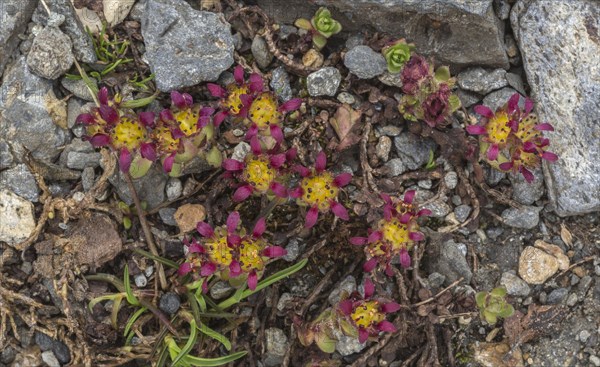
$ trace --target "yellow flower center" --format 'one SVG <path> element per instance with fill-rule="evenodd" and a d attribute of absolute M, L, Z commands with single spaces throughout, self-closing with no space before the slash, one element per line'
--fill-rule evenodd
<path fill-rule="evenodd" d="M 169 128 L 164 126 L 155 127 L 153 137 L 156 142 L 157 142 L 158 150 L 162 152 L 172 153 L 178 150 L 179 143 L 179 139 L 173 138 L 172 134 Z"/>
<path fill-rule="evenodd" d="M 366 248 L 366 252 L 368 253 L 369 257 L 369 258 L 376 257 L 384 256 L 389 253 L 387 252 L 385 248 L 390 246 L 388 244 L 387 247 L 385 243 L 381 241 L 376 241 L 378 242 L 370 243 Z"/>
<path fill-rule="evenodd" d="M 519 158 L 523 166 L 530 168 L 535 168 L 539 166 L 541 160 L 540 156 L 534 153 L 530 153 L 522 151 L 521 152 Z"/>
<path fill-rule="evenodd" d="M 141 123 L 128 117 L 122 117 L 116 125 L 111 135 L 113 146 L 118 149 L 125 148 L 132 150 L 140 146 L 140 145 L 146 138 L 146 129 L 141 124 Z"/>
<path fill-rule="evenodd" d="M 379 228 L 383 235 L 383 240 L 391 245 L 393 251 L 398 251 L 404 248 L 409 249 L 412 247 L 412 242 L 409 237 L 409 229 L 407 224 L 402 224 L 397 218 L 393 218 L 388 221 L 384 219 L 379 222 Z"/>
<path fill-rule="evenodd" d="M 251 185 L 258 191 L 263 193 L 269 190 L 269 187 L 276 177 L 276 170 L 270 167 L 268 158 L 262 155 L 257 157 L 249 154 L 250 158 L 246 160 L 246 165 L 242 175 L 242 179 Z"/>
<path fill-rule="evenodd" d="M 239 258 L 241 267 L 243 271 L 250 272 L 251 270 L 262 271 L 265 265 L 261 254 L 265 247 L 265 244 L 263 240 L 252 240 L 248 239 L 243 241 L 242 242 L 239 249 Z"/>
<path fill-rule="evenodd" d="M 509 119 L 508 114 L 504 111 L 497 111 L 494 115 L 487 123 L 486 128 L 488 135 L 488 139 L 492 144 L 505 145 L 511 130 L 508 125 Z"/>
<path fill-rule="evenodd" d="M 197 109 L 184 109 L 173 114 L 175 119 L 179 125 L 180 130 L 187 136 L 190 136 L 194 134 L 198 131 L 197 125 L 199 116 Z"/>
<path fill-rule="evenodd" d="M 351 317 L 355 323 L 359 327 L 368 328 L 373 325 L 379 323 L 385 319 L 385 315 L 379 309 L 379 302 L 375 301 L 366 301 L 360 305 L 352 312 Z"/>
<path fill-rule="evenodd" d="M 524 142 L 542 136 L 541 132 L 535 129 L 538 122 L 537 115 L 530 114 L 524 118 L 520 121 L 518 129 L 515 135 L 516 137 Z"/>
<path fill-rule="evenodd" d="M 249 114 L 250 120 L 256 124 L 259 130 L 267 129 L 270 125 L 277 124 L 281 121 L 281 113 L 277 109 L 278 107 L 277 102 L 273 94 L 269 93 L 262 93 L 253 101 L 250 107 Z"/>
<path fill-rule="evenodd" d="M 224 107 L 228 108 L 232 115 L 238 115 L 243 106 L 241 99 L 240 101 L 240 96 L 249 93 L 248 87 L 244 85 L 239 86 L 235 83 L 233 83 L 229 85 L 228 84 L 227 89 L 229 93 L 227 98 L 224 100 L 223 105 Z"/>
<path fill-rule="evenodd" d="M 229 266 L 232 260 L 232 252 L 227 243 L 227 237 L 225 233 L 221 235 L 217 235 L 205 244 L 209 258 L 212 262 L 219 266 L 225 267 Z"/>
<path fill-rule="evenodd" d="M 302 178 L 301 185 L 303 191 L 302 200 L 310 206 L 317 206 L 322 213 L 330 209 L 330 201 L 336 199 L 338 194 L 339 189 L 332 183 L 334 179 L 330 173 L 326 172 L 322 172 L 321 174 L 315 176 Z"/>

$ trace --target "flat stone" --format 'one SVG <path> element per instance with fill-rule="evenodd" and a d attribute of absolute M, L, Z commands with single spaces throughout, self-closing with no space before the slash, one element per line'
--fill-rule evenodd
<path fill-rule="evenodd" d="M 479 102 L 482 98 L 480 96 L 474 93 L 462 90 L 463 89 L 457 89 L 456 94 L 460 100 L 462 105 L 466 108 L 470 107 L 475 104 Z"/>
<path fill-rule="evenodd" d="M 523 280 L 516 275 L 510 272 L 506 272 L 502 274 L 500 284 L 506 288 L 509 295 L 523 297 L 527 297 L 531 290 L 528 284 Z"/>
<path fill-rule="evenodd" d="M 452 240 L 448 241 L 433 241 L 427 246 L 426 250 L 428 259 L 426 263 L 426 267 L 430 273 L 435 272 L 442 274 L 445 278 L 445 284 L 448 285 L 462 277 L 465 284 L 471 283 L 472 273 L 469 265 L 458 244 Z"/>
<path fill-rule="evenodd" d="M 529 284 L 543 284 L 544 282 L 558 271 L 558 262 L 556 258 L 542 250 L 528 245 L 522 252 L 519 259 L 519 276 Z"/>
<path fill-rule="evenodd" d="M 271 79 L 270 86 L 275 93 L 278 97 L 281 102 L 285 102 L 292 98 L 292 90 L 290 85 L 289 76 L 287 72 L 283 66 L 279 66 L 271 72 Z"/>
<path fill-rule="evenodd" d="M 428 162 L 430 153 L 431 150 L 435 151 L 437 145 L 431 140 L 427 138 L 423 138 L 414 134 L 408 132 L 404 132 L 394 138 L 394 146 L 399 158 L 400 158 L 408 170 L 416 170 Z"/>
<path fill-rule="evenodd" d="M 497 90 L 508 85 L 508 81 L 506 79 L 506 71 L 502 69 L 487 70 L 480 67 L 474 67 L 466 70 L 460 73 L 457 78 L 458 84 L 462 89 L 480 94 L 487 94 L 492 91 Z"/>
<path fill-rule="evenodd" d="M 234 288 L 230 286 L 228 282 L 223 281 L 219 281 L 213 285 L 210 289 L 209 292 L 212 298 L 216 300 L 222 299 L 229 295 L 234 289 Z"/>
<path fill-rule="evenodd" d="M 336 306 L 341 300 L 343 296 L 347 296 L 357 290 L 357 284 L 356 280 L 353 275 L 349 275 L 341 281 L 338 287 L 332 290 L 328 297 L 329 304 L 332 306 Z"/>
<path fill-rule="evenodd" d="M 163 92 L 194 85 L 206 81 L 215 81 L 223 71 L 229 68 L 234 62 L 233 56 L 234 46 L 229 23 L 224 20 L 223 16 L 215 13 L 194 10 L 188 3 L 182 0 L 148 0 L 142 22 L 142 32 L 146 48 L 145 56 L 155 77 L 156 85 Z"/>
<path fill-rule="evenodd" d="M 266 367 L 270 367 L 279 366 L 283 360 L 289 345 L 286 335 L 283 330 L 276 328 L 269 328 L 265 330 L 265 342 L 266 350 L 265 357 L 263 361 Z"/>
<path fill-rule="evenodd" d="M 99 166 L 101 158 L 102 158 L 101 154 L 96 152 L 90 153 L 72 151 L 67 154 L 67 158 L 66 167 L 73 169 L 82 170 L 89 167 L 94 168 Z"/>
<path fill-rule="evenodd" d="M 22 198 L 11 191 L 6 189 L 0 189 L 0 223 L 3 223 L 0 227 L 0 241 L 4 241 L 10 246 L 15 245 L 27 239 L 35 229 L 36 223 L 33 213 L 34 208 L 32 203 Z"/>
<path fill-rule="evenodd" d="M 499 90 L 492 92 L 483 98 L 483 105 L 488 107 L 494 111 L 499 108 L 506 104 L 512 95 L 517 92 L 512 88 L 506 87 Z"/>
<path fill-rule="evenodd" d="M 544 166 L 549 198 L 559 216 L 578 215 L 600 210 L 600 147 L 598 143 L 600 136 L 598 112 L 600 108 L 600 65 L 597 61 L 600 50 L 600 38 L 598 34 L 600 14 L 600 8 L 597 1 L 584 0 L 576 1 L 565 0 L 545 1 L 527 1 L 519 1 L 512 9 L 511 22 L 521 50 L 524 68 L 531 88 L 532 96 L 536 103 L 536 111 L 541 121 L 546 121 L 552 124 L 556 130 L 545 135 L 551 140 L 550 150 L 559 155 L 559 161 Z M 556 82 L 560 74 L 560 82 Z"/>
<path fill-rule="evenodd" d="M 166 224 L 170 226 L 177 226 L 177 223 L 174 217 L 174 215 L 177 209 L 173 208 L 161 208 L 159 211 L 159 215 L 162 221 Z"/>
<path fill-rule="evenodd" d="M 501 216 L 505 224 L 512 227 L 526 229 L 533 229 L 538 225 L 539 221 L 539 214 L 542 208 L 541 207 L 525 206 L 522 208 L 508 208 L 502 212 Z"/>
<path fill-rule="evenodd" d="M 263 37 L 256 35 L 253 40 L 251 46 L 251 51 L 258 65 L 263 69 L 268 67 L 272 60 L 273 56 L 270 52 L 268 48 L 267 44 Z"/>
<path fill-rule="evenodd" d="M 344 58 L 344 65 L 354 74 L 361 79 L 370 79 L 384 73 L 387 69 L 387 63 L 382 54 L 376 52 L 368 46 L 358 45 L 347 52 Z"/>
<path fill-rule="evenodd" d="M 61 79 L 61 85 L 66 89 L 72 93 L 77 97 L 86 101 L 94 102 L 94 100 L 92 95 L 90 91 L 85 83 L 82 79 L 77 80 L 69 79 L 65 77 Z M 96 79 L 90 78 L 93 84 L 97 84 Z M 70 98 L 69 102 L 72 100 Z"/>
<path fill-rule="evenodd" d="M 44 78 L 53 80 L 58 78 L 71 68 L 74 58 L 71 52 L 72 45 L 69 37 L 56 27 L 46 26 L 35 38 L 31 48 L 27 57 L 27 63 L 31 71 L 35 74 Z"/>
<path fill-rule="evenodd" d="M 472 208 L 470 206 L 466 205 L 463 205 L 465 204 L 457 206 L 454 210 L 454 214 L 456 215 L 456 219 L 461 223 L 465 221 L 468 217 L 471 212 Z"/>
<path fill-rule="evenodd" d="M 52 351 L 46 351 L 41 354 L 41 357 L 48 367 L 60 367 L 60 363 L 59 362 Z"/>
<path fill-rule="evenodd" d="M 181 196 L 183 190 L 183 186 L 181 180 L 177 178 L 169 178 L 166 185 L 166 191 L 167 199 L 171 201 L 176 199 Z"/>
<path fill-rule="evenodd" d="M 548 294 L 547 301 L 548 304 L 558 304 L 564 301 L 568 295 L 569 291 L 567 288 L 558 288 L 553 290 Z"/>
<path fill-rule="evenodd" d="M 101 214 L 95 214 L 88 218 L 83 218 L 79 220 L 71 233 L 69 233 L 72 243 L 76 245 L 74 249 L 76 259 L 79 265 L 88 265 L 93 268 L 97 268 L 114 259 L 122 250 L 122 241 L 116 226 L 108 216 Z"/>
<path fill-rule="evenodd" d="M 392 140 L 387 136 L 381 136 L 378 140 L 377 144 L 376 145 L 376 156 L 385 162 L 386 161 L 388 160 L 390 151 L 392 147 Z"/>
<path fill-rule="evenodd" d="M 6 188 L 25 199 L 32 202 L 38 202 L 39 198 L 39 190 L 35 178 L 28 168 L 25 164 L 20 164 L 12 168 L 0 172 L 0 188 Z"/>
<path fill-rule="evenodd" d="M 509 173 L 508 177 L 513 188 L 512 198 L 521 204 L 530 205 L 541 198 L 544 193 L 544 177 L 541 168 L 531 171 L 535 178 L 535 180 L 530 183 L 525 180 L 522 174 L 517 174 Z"/>
<path fill-rule="evenodd" d="M 342 78 L 338 69 L 333 67 L 325 67 L 308 75 L 306 83 L 309 94 L 314 97 L 319 96 L 335 96 L 336 93 Z"/>
<path fill-rule="evenodd" d="M 396 87 L 400 89 L 403 85 L 402 80 L 399 73 L 393 74 L 388 71 L 385 71 L 384 73 L 378 76 L 379 81 L 386 85 Z"/>
<path fill-rule="evenodd" d="M 156 207 L 165 201 L 165 188 L 168 177 L 164 172 L 162 167 L 154 167 L 150 168 L 147 174 L 142 178 L 133 180 L 134 187 L 141 201 L 146 201 L 148 208 L 151 209 Z M 133 204 L 130 191 L 128 185 L 119 169 L 115 173 L 109 180 L 120 199 L 129 205 Z"/>
<path fill-rule="evenodd" d="M 36 5 L 36 1 L 10 0 L 3 0 L 0 9 L 0 76 L 2 76 L 6 65 L 20 42 L 18 35 L 25 31 L 30 20 Z"/>

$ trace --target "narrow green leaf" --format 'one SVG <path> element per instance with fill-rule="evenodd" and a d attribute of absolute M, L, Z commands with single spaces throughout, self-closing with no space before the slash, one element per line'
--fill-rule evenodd
<path fill-rule="evenodd" d="M 232 347 L 231 343 L 227 337 L 223 335 L 212 329 L 202 322 L 198 327 L 199 330 L 204 334 L 220 342 L 224 346 L 227 351 L 230 351 Z"/>
<path fill-rule="evenodd" d="M 138 248 L 133 250 L 134 252 L 139 254 L 143 256 L 161 263 L 172 268 L 177 269 L 179 268 L 178 264 L 171 260 L 158 256 L 156 256 L 151 253 L 144 250 Z"/>
<path fill-rule="evenodd" d="M 206 302 L 203 296 L 201 290 L 200 292 L 196 292 L 196 293 L 194 296 L 199 305 L 202 312 L 206 312 L 207 311 L 207 307 Z"/>
<path fill-rule="evenodd" d="M 150 104 L 151 102 L 155 100 L 158 95 L 158 93 L 156 93 L 152 95 L 151 96 L 139 99 L 124 101 L 121 105 L 122 107 L 127 108 L 140 108 Z"/>
<path fill-rule="evenodd" d="M 190 335 L 186 343 L 177 356 L 173 361 L 172 365 L 176 365 L 188 355 L 191 351 L 195 344 L 197 340 L 197 326 L 195 320 L 190 320 Z"/>
<path fill-rule="evenodd" d="M 124 293 L 119 293 L 115 294 L 112 294 L 101 296 L 94 298 L 89 302 L 88 307 L 91 312 L 93 308 L 97 303 L 108 300 L 113 300 L 118 297 L 121 296 L 121 297 L 125 295 Z"/>
<path fill-rule="evenodd" d="M 132 305 L 136 306 L 140 305 L 138 300 L 133 293 L 130 282 L 129 275 L 128 267 L 129 266 L 125 265 L 124 274 L 124 284 L 127 301 Z"/>
<path fill-rule="evenodd" d="M 118 313 L 120 309 L 123 298 L 124 297 L 118 297 L 114 299 L 110 318 L 113 328 L 118 329 L 118 323 L 117 325 L 118 317 Z"/>
<path fill-rule="evenodd" d="M 184 361 L 194 366 L 201 367 L 205 367 L 220 366 L 234 361 L 246 355 L 247 353 L 246 351 L 237 352 L 226 356 L 215 358 L 201 358 L 193 356 L 189 356 L 189 355 L 184 358 Z"/>
<path fill-rule="evenodd" d="M 129 318 L 129 319 L 124 329 L 124 336 L 127 336 L 131 328 L 135 322 L 147 309 L 148 308 L 143 307 L 139 309 Z"/>

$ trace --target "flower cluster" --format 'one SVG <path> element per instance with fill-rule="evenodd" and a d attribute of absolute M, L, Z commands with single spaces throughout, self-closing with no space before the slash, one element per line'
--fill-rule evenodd
<path fill-rule="evenodd" d="M 535 179 L 531 171 L 541 165 L 542 160 L 553 162 L 559 159 L 557 155 L 548 151 L 549 139 L 543 137 L 543 131 L 553 131 L 553 127 L 548 123 L 538 123 L 538 117 L 532 112 L 533 103 L 529 98 L 525 98 L 523 110 L 519 107 L 520 95 L 516 92 L 506 104 L 499 108 L 494 112 L 486 106 L 479 105 L 474 108 L 475 112 L 482 116 L 480 125 L 472 125 L 465 127 L 468 133 L 479 136 L 481 154 L 492 167 L 502 171 L 511 171 L 521 173 L 528 183 Z"/>
<path fill-rule="evenodd" d="M 415 191 L 411 190 L 405 193 L 403 200 L 393 201 L 388 195 L 381 195 L 385 202 L 384 209 L 384 218 L 379 221 L 374 229 L 370 229 L 367 237 L 354 237 L 349 240 L 353 245 L 364 245 L 367 261 L 363 266 L 364 272 L 371 272 L 378 267 L 389 276 L 393 275 L 391 260 L 399 258 L 401 267 L 408 268 L 411 264 L 411 258 L 409 252 L 415 243 L 424 239 L 424 235 L 418 231 L 419 227 L 417 221 L 419 217 L 432 214 L 428 209 L 422 209 L 418 211 L 413 203 Z"/>
<path fill-rule="evenodd" d="M 215 275 L 224 280 L 242 279 L 247 281 L 248 287 L 253 290 L 257 287 L 258 279 L 262 277 L 266 265 L 271 259 L 283 256 L 287 253 L 282 247 L 270 245 L 263 237 L 266 227 L 266 222 L 264 218 L 258 220 L 251 234 L 247 234 L 245 229 L 239 229 L 240 221 L 240 214 L 234 211 L 229 214 L 225 225 L 213 229 L 207 222 L 198 222 L 197 231 L 202 237 L 199 243 L 195 238 L 187 246 L 187 257 L 185 262 L 180 265 L 178 272 L 180 276 L 192 273 L 195 278 L 204 278 Z"/>
<path fill-rule="evenodd" d="M 328 38 L 335 34 L 339 33 L 342 29 L 342 27 L 340 23 L 331 17 L 330 11 L 324 7 L 320 7 L 310 21 L 306 19 L 302 18 L 296 20 L 295 24 L 298 28 L 306 30 L 310 32 L 312 37 L 313 45 L 317 50 L 321 50 L 326 44 Z"/>
<path fill-rule="evenodd" d="M 298 335 L 301 343 L 306 346 L 315 342 L 319 348 L 325 352 L 332 353 L 335 349 L 336 335 L 344 335 L 358 338 L 360 343 L 365 343 L 369 337 L 375 337 L 382 332 L 395 332 L 396 328 L 392 323 L 386 320 L 386 315 L 398 311 L 401 307 L 398 303 L 382 297 L 375 297 L 375 286 L 369 278 L 364 281 L 364 297 L 357 292 L 344 296 L 340 302 L 332 308 L 326 310 L 310 323 L 299 327 Z"/>
<path fill-rule="evenodd" d="M 403 85 L 402 89 L 405 94 L 402 97 L 399 104 L 399 110 L 405 119 L 412 121 L 422 120 L 431 127 L 435 127 L 443 124 L 450 115 L 460 107 L 461 103 L 457 96 L 450 91 L 455 83 L 455 79 L 451 77 L 448 67 L 443 66 L 434 71 L 433 66 L 430 65 L 424 57 L 414 54 L 403 67 L 401 73 L 401 78 Z"/>

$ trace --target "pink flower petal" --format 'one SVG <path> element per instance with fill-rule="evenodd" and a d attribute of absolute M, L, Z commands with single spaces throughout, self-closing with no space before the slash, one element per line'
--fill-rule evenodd
<path fill-rule="evenodd" d="M 309 229 L 313 227 L 316 223 L 318 218 L 319 212 L 318 208 L 316 206 L 312 206 L 308 211 L 306 215 L 305 222 L 305 228 Z"/>
<path fill-rule="evenodd" d="M 175 157 L 175 153 L 172 154 L 166 157 L 163 163 L 163 167 L 164 171 L 168 173 L 171 172 L 174 163 Z"/>
<path fill-rule="evenodd" d="M 236 260 L 232 260 L 229 266 L 229 275 L 234 278 L 239 276 L 241 273 L 241 268 L 240 263 Z"/>
<path fill-rule="evenodd" d="M 368 278 L 366 278 L 364 282 L 364 298 L 367 299 L 371 298 L 373 295 L 375 291 L 375 287 L 372 281 Z"/>
<path fill-rule="evenodd" d="M 422 209 L 417 213 L 417 217 L 426 216 L 430 216 L 432 214 L 431 210 L 427 209 Z"/>
<path fill-rule="evenodd" d="M 220 125 L 224 120 L 227 117 L 228 113 L 227 111 L 219 111 L 213 118 L 213 123 L 215 127 L 219 127 Z"/>
<path fill-rule="evenodd" d="M 227 219 L 226 221 L 226 225 L 228 233 L 230 234 L 235 232 L 240 222 L 240 216 L 239 212 L 235 211 L 234 211 L 229 214 Z"/>
<path fill-rule="evenodd" d="M 280 112 L 284 113 L 294 111 L 298 109 L 301 105 L 302 103 L 302 99 L 300 98 L 295 98 L 289 100 L 281 105 L 278 109 Z"/>
<path fill-rule="evenodd" d="M 351 314 L 353 310 L 353 304 L 352 300 L 348 299 L 346 299 L 338 303 L 338 308 L 343 314 L 347 316 L 351 315 Z"/>
<path fill-rule="evenodd" d="M 249 88 L 250 92 L 254 94 L 259 92 L 262 91 L 263 87 L 263 80 L 261 76 L 260 75 L 256 73 L 252 73 L 249 78 Z"/>
<path fill-rule="evenodd" d="M 537 151 L 537 145 L 530 141 L 528 141 L 523 144 L 523 149 L 524 151 L 529 153 L 533 153 Z"/>
<path fill-rule="evenodd" d="M 403 201 L 408 204 L 412 204 L 413 201 L 415 196 L 416 192 L 415 190 L 409 190 L 405 192 Z"/>
<path fill-rule="evenodd" d="M 203 264 L 202 263 L 200 270 L 200 275 L 203 277 L 209 276 L 213 274 L 216 270 L 216 265 L 212 263 L 208 262 L 207 262 Z"/>
<path fill-rule="evenodd" d="M 179 267 L 177 272 L 178 274 L 178 276 L 183 276 L 187 274 L 192 271 L 192 265 L 189 263 L 182 263 Z"/>
<path fill-rule="evenodd" d="M 119 162 L 120 170 L 126 174 L 129 170 L 131 164 L 132 158 L 131 154 L 128 149 L 124 148 L 123 147 L 120 151 Z"/>
<path fill-rule="evenodd" d="M 119 115 L 117 111 L 109 106 L 103 105 L 99 107 L 99 113 L 103 120 L 112 125 L 117 123 L 119 119 Z"/>
<path fill-rule="evenodd" d="M 411 265 L 411 258 L 407 250 L 406 249 L 402 249 L 400 252 L 400 265 L 404 268 L 409 268 Z"/>
<path fill-rule="evenodd" d="M 186 107 L 190 107 L 193 103 L 193 99 L 191 95 L 187 93 L 183 93 L 182 95 L 184 99 L 186 106 Z"/>
<path fill-rule="evenodd" d="M 108 89 L 105 87 L 103 87 L 99 90 L 98 95 L 98 99 L 100 104 L 103 105 L 108 105 Z"/>
<path fill-rule="evenodd" d="M 243 105 L 244 106 L 248 107 L 252 104 L 253 100 L 253 98 L 251 95 L 243 94 L 239 97 Z"/>
<path fill-rule="evenodd" d="M 282 143 L 284 141 L 284 137 L 283 132 L 280 126 L 278 125 L 271 125 L 270 128 L 270 134 L 278 143 Z"/>
<path fill-rule="evenodd" d="M 242 66 L 241 65 L 237 65 L 234 69 L 234 78 L 236 82 L 238 85 L 242 85 L 244 82 L 244 71 Z"/>
<path fill-rule="evenodd" d="M 262 149 L 259 141 L 257 136 L 255 136 L 251 138 L 250 141 L 251 150 L 254 155 L 259 155 L 262 153 Z"/>
<path fill-rule="evenodd" d="M 388 204 L 384 205 L 384 218 L 386 221 L 390 221 L 393 216 L 393 214 L 394 210 L 392 206 Z"/>
<path fill-rule="evenodd" d="M 173 104 L 179 109 L 184 109 L 186 106 L 186 101 L 182 94 L 177 91 L 172 91 L 170 95 L 171 95 L 171 99 Z"/>
<path fill-rule="evenodd" d="M 372 258 L 363 264 L 363 271 L 368 273 L 372 271 L 376 268 L 377 264 L 377 260 L 376 258 Z"/>
<path fill-rule="evenodd" d="M 551 162 L 554 162 L 558 160 L 558 156 L 554 153 L 550 152 L 543 152 L 541 156 L 542 158 Z"/>
<path fill-rule="evenodd" d="M 353 237 L 349 239 L 349 242 L 353 245 L 362 246 L 360 245 L 365 245 L 369 242 L 368 241 L 367 237 Z"/>
<path fill-rule="evenodd" d="M 239 235 L 235 234 L 229 234 L 227 237 L 227 242 L 228 246 L 232 248 L 236 247 L 240 245 L 242 241 L 242 239 Z"/>
<path fill-rule="evenodd" d="M 271 258 L 275 258 L 284 256 L 288 253 L 287 252 L 283 247 L 277 246 L 267 246 L 263 252 L 263 256 L 265 256 Z"/>
<path fill-rule="evenodd" d="M 214 231 L 212 227 L 208 223 L 204 222 L 198 222 L 196 228 L 199 234 L 206 238 L 210 238 L 214 235 Z"/>
<path fill-rule="evenodd" d="M 343 205 L 336 201 L 332 200 L 330 203 L 330 208 L 334 215 L 341 219 L 345 221 L 349 221 L 349 215 L 346 208 Z"/>
<path fill-rule="evenodd" d="M 269 188 L 271 189 L 276 196 L 282 198 L 286 198 L 288 197 L 288 193 L 286 187 L 281 184 L 277 182 L 272 182 Z"/>
<path fill-rule="evenodd" d="M 474 112 L 478 114 L 487 118 L 490 118 L 494 116 L 494 114 L 492 110 L 489 107 L 481 105 L 478 105 L 474 107 Z"/>
<path fill-rule="evenodd" d="M 466 127 L 467 132 L 472 135 L 483 135 L 487 134 L 487 130 L 483 126 L 479 125 L 470 125 Z"/>
<path fill-rule="evenodd" d="M 377 329 L 382 332 L 396 332 L 397 330 L 395 326 L 390 322 L 386 320 L 383 320 L 378 324 Z"/>
<path fill-rule="evenodd" d="M 380 193 L 380 197 L 383 199 L 386 204 L 393 205 L 393 204 L 392 200 L 390 196 L 384 193 Z"/>
<path fill-rule="evenodd" d="M 263 217 L 258 220 L 254 226 L 252 236 L 256 238 L 261 237 L 265 231 L 266 229 L 266 219 Z"/>
<path fill-rule="evenodd" d="M 258 128 L 256 124 L 252 124 L 246 134 L 246 139 L 249 140 L 258 135 Z"/>
<path fill-rule="evenodd" d="M 400 218 L 400 223 L 405 224 L 409 223 L 412 217 L 412 214 L 410 213 L 404 213 Z"/>
<path fill-rule="evenodd" d="M 238 187 L 233 196 L 233 200 L 237 202 L 240 202 L 246 199 L 252 194 L 254 190 L 252 186 L 250 185 L 243 185 L 243 186 Z"/>
<path fill-rule="evenodd" d="M 270 159 L 270 163 L 273 168 L 280 168 L 286 161 L 286 157 L 284 153 L 280 153 L 282 154 L 271 155 Z"/>
<path fill-rule="evenodd" d="M 327 161 L 325 153 L 322 151 L 320 151 L 316 157 L 315 166 L 316 171 L 320 173 L 321 172 L 325 170 Z"/>
<path fill-rule="evenodd" d="M 247 285 L 248 283 L 248 288 L 251 290 L 255 290 L 257 286 L 258 281 L 258 277 L 257 276 L 256 271 L 253 270 L 248 276 Z"/>
<path fill-rule="evenodd" d="M 554 131 L 554 129 L 552 125 L 548 123 L 542 123 L 535 126 L 535 129 L 539 131 Z"/>
<path fill-rule="evenodd" d="M 186 136 L 184 132 L 181 129 L 177 128 L 172 128 L 171 130 L 171 134 L 174 139 L 180 139 L 185 137 Z"/>
<path fill-rule="evenodd" d="M 368 243 L 375 243 L 379 241 L 383 238 L 383 233 L 380 231 L 375 231 L 371 233 L 370 233 L 368 237 Z"/>
<path fill-rule="evenodd" d="M 385 268 L 385 273 L 388 277 L 392 277 L 394 274 L 394 272 L 392 266 L 389 264 L 387 264 Z"/>
<path fill-rule="evenodd" d="M 487 152 L 487 156 L 488 160 L 493 161 L 497 159 L 499 153 L 499 149 L 498 145 L 494 144 L 492 144 L 489 148 Z"/>
<path fill-rule="evenodd" d="M 86 125 L 94 124 L 96 121 L 95 117 L 92 114 L 88 113 L 84 113 L 86 114 L 81 114 L 77 117 L 75 122 L 78 123 L 82 123 Z"/>
<path fill-rule="evenodd" d="M 527 169 L 523 167 L 521 167 L 520 170 L 521 173 L 527 182 L 529 183 L 533 182 L 535 178 L 533 174 Z"/>
<path fill-rule="evenodd" d="M 514 93 L 510 98 L 507 105 L 509 115 L 510 114 L 511 114 L 517 110 L 518 108 L 518 103 L 520 99 L 520 95 L 518 93 Z"/>
<path fill-rule="evenodd" d="M 90 138 L 90 143 L 95 147 L 100 147 L 108 145 L 110 142 L 110 138 L 108 135 L 104 134 L 97 134 Z"/>
<path fill-rule="evenodd" d="M 349 173 L 342 173 L 334 178 L 333 184 L 337 187 L 343 187 L 347 185 L 351 182 L 353 176 Z"/>
<path fill-rule="evenodd" d="M 206 252 L 203 246 L 196 242 L 195 242 L 189 246 L 188 249 L 189 253 L 204 253 Z"/>
<path fill-rule="evenodd" d="M 154 125 L 155 120 L 155 116 L 154 112 L 147 111 L 139 113 L 139 119 L 142 124 L 147 127 L 152 128 Z"/>
<path fill-rule="evenodd" d="M 210 107 L 202 107 L 200 110 L 199 115 L 202 116 L 211 116 L 215 111 L 215 109 Z"/>
<path fill-rule="evenodd" d="M 423 233 L 419 232 L 409 232 L 409 238 L 413 241 L 420 241 L 424 240 L 425 237 L 424 237 Z"/>
<path fill-rule="evenodd" d="M 302 196 L 304 192 L 303 191 L 302 187 L 298 187 L 289 192 L 291 198 L 296 198 L 296 199 Z"/>
<path fill-rule="evenodd" d="M 286 161 L 289 162 L 293 161 L 296 158 L 297 154 L 297 149 L 295 148 L 291 148 L 285 153 L 286 157 Z"/>
<path fill-rule="evenodd" d="M 238 161 L 234 159 L 225 159 L 222 164 L 222 168 L 228 171 L 240 171 L 244 169 L 245 165 L 243 162 Z"/>
<path fill-rule="evenodd" d="M 169 109 L 163 109 L 159 114 L 160 121 L 161 120 L 166 122 L 170 121 L 174 121 L 174 117 L 172 113 Z"/>
<path fill-rule="evenodd" d="M 302 177 L 307 177 L 311 175 L 311 171 L 307 168 L 301 165 L 296 165 L 294 168 L 295 171 L 299 173 Z"/>
<path fill-rule="evenodd" d="M 227 96 L 227 92 L 225 89 L 218 85 L 213 83 L 207 83 L 206 85 L 209 92 L 213 97 L 222 98 L 226 97 Z"/>
<path fill-rule="evenodd" d="M 509 171 L 513 166 L 513 162 L 504 162 L 499 165 L 499 168 L 503 171 Z"/>
<path fill-rule="evenodd" d="M 369 336 L 369 333 L 365 328 L 361 327 L 360 327 L 358 331 L 359 335 L 359 341 L 362 345 L 364 343 L 368 340 Z"/>
<path fill-rule="evenodd" d="M 529 114 L 532 110 L 534 105 L 533 101 L 529 98 L 526 98 L 525 101 L 524 109 L 526 114 Z"/>
<path fill-rule="evenodd" d="M 140 152 L 142 157 L 146 159 L 151 161 L 155 161 L 157 158 L 156 151 L 154 145 L 150 143 L 142 143 L 140 147 Z"/>

